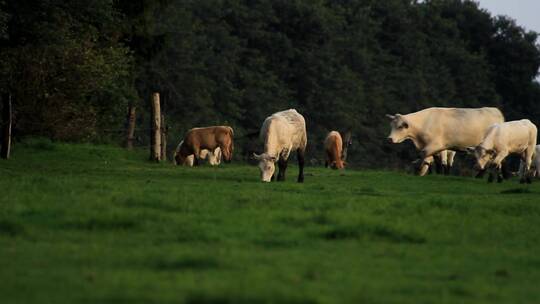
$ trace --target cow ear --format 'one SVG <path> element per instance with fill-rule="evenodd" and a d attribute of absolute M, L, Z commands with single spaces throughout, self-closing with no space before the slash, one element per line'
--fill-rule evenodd
<path fill-rule="evenodd" d="M 252 156 L 253 158 L 253 159 L 257 160 L 261 160 L 262 156 L 255 153 L 254 152 Z"/>

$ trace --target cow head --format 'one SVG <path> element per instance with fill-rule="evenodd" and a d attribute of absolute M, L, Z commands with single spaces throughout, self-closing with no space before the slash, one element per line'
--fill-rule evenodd
<path fill-rule="evenodd" d="M 341 159 L 337 159 L 339 160 L 333 161 L 332 161 L 331 165 L 330 163 L 330 167 L 333 169 L 343 169 L 345 166 L 345 161 L 344 163 Z"/>
<path fill-rule="evenodd" d="M 187 158 L 192 154 L 188 152 L 186 145 L 185 145 L 183 139 L 178 146 L 173 156 L 175 166 L 176 165 L 189 165 L 189 161 L 191 161 Z M 191 165 L 192 167 L 192 162 Z"/>
<path fill-rule="evenodd" d="M 477 163 L 476 162 L 476 167 L 481 170 L 485 169 L 487 165 L 489 165 L 496 155 L 495 151 L 491 149 L 487 149 L 481 146 L 476 146 L 478 147 L 473 148 Z M 472 148 L 468 148 L 469 152 Z"/>
<path fill-rule="evenodd" d="M 261 174 L 261 180 L 264 182 L 270 182 L 275 170 L 275 162 L 277 161 L 277 157 L 269 155 L 270 154 L 264 153 L 259 155 L 254 153 L 253 155 L 254 159 L 258 160 L 260 164 L 258 164 Z"/>
<path fill-rule="evenodd" d="M 397 114 L 393 115 L 387 114 L 386 116 L 391 119 L 391 131 L 388 137 L 389 141 L 393 143 L 400 143 L 409 138 L 410 134 L 410 127 L 408 122 L 401 114 Z"/>
<path fill-rule="evenodd" d="M 182 165 L 184 163 L 185 159 L 183 159 L 180 155 L 179 151 L 175 151 L 174 155 L 173 156 L 173 161 L 174 165 Z"/>

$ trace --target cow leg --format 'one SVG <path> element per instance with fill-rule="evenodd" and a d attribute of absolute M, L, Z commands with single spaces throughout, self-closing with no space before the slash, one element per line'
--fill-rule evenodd
<path fill-rule="evenodd" d="M 420 157 L 423 159 L 425 159 L 429 157 L 433 157 L 436 154 L 442 151 L 441 146 L 440 144 L 436 143 L 432 143 L 420 151 Z"/>
<path fill-rule="evenodd" d="M 497 173 L 497 181 L 498 183 L 502 183 L 504 179 L 503 177 L 502 168 L 502 164 L 500 167 L 499 165 L 496 171 Z"/>
<path fill-rule="evenodd" d="M 532 160 L 532 155 L 529 155 L 528 151 L 526 150 L 521 156 L 520 167 L 520 171 L 519 169 L 520 175 L 520 183 L 531 183 L 530 175 L 530 171 Z"/>
<path fill-rule="evenodd" d="M 427 158 L 422 160 L 419 167 L 417 169 L 417 174 L 420 176 L 424 176 L 428 173 L 431 166 L 433 162 L 433 157 L 429 157 Z"/>
<path fill-rule="evenodd" d="M 534 170 L 531 170 L 536 145 L 529 145 L 529 146 L 526 151 L 526 170 L 527 168 L 526 174 L 527 172 L 526 178 L 526 182 L 529 184 L 533 183 L 532 182 L 531 178 L 533 175 Z"/>
<path fill-rule="evenodd" d="M 225 163 L 230 163 L 232 159 L 232 145 L 233 144 L 229 145 L 220 144 L 219 147 L 221 151 L 222 156 Z"/>
<path fill-rule="evenodd" d="M 325 160 L 325 168 L 328 168 L 329 164 L 328 160 Z"/>
<path fill-rule="evenodd" d="M 487 170 L 485 169 L 481 170 L 478 170 L 477 175 L 476 173 L 475 178 L 483 178 Z"/>
<path fill-rule="evenodd" d="M 446 150 L 439 153 L 440 157 L 441 169 L 441 174 L 448 175 L 448 158 L 447 156 L 449 151 Z"/>
<path fill-rule="evenodd" d="M 497 182 L 500 183 L 503 181 L 502 167 L 502 163 L 503 161 L 509 153 L 506 151 L 499 151 L 495 158 L 493 160 L 492 165 L 497 175 Z"/>
<path fill-rule="evenodd" d="M 280 158 L 278 162 L 279 170 L 278 176 L 277 177 L 277 181 L 285 181 L 285 172 L 287 168 L 288 160 L 286 159 Z"/>
<path fill-rule="evenodd" d="M 445 163 L 443 157 L 443 153 L 445 152 L 440 152 L 438 155 L 438 157 L 434 157 L 435 172 L 438 174 L 443 174 L 444 172 L 444 165 Z"/>
<path fill-rule="evenodd" d="M 489 170 L 489 173 L 487 181 L 488 183 L 492 183 L 494 180 L 494 176 L 492 170 Z"/>
<path fill-rule="evenodd" d="M 449 150 L 448 152 L 447 150 L 447 162 L 445 175 L 450 175 L 451 171 L 451 169 L 453 166 L 454 158 L 456 154 L 456 152 L 454 151 Z"/>
<path fill-rule="evenodd" d="M 301 149 L 299 149 L 297 150 L 297 154 L 299 169 L 298 182 L 301 183 L 305 182 L 304 181 L 304 174 L 305 150 Z"/>
<path fill-rule="evenodd" d="M 450 175 L 451 168 L 449 164 L 448 164 L 444 166 L 444 175 Z"/>

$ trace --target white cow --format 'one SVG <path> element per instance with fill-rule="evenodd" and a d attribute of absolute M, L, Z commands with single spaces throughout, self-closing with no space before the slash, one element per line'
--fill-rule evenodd
<path fill-rule="evenodd" d="M 510 154 L 518 154 L 521 158 L 522 162 L 520 172 L 520 183 L 531 183 L 531 165 L 536 146 L 537 138 L 537 128 L 528 118 L 523 120 L 494 124 L 488 128 L 481 143 L 474 148 L 474 153 L 477 160 L 477 166 L 482 170 L 489 166 L 497 170 L 497 176 L 498 182 L 502 182 L 501 162 Z M 490 182 L 494 176 L 490 173 Z"/>
<path fill-rule="evenodd" d="M 304 156 L 307 143 L 307 135 L 304 117 L 294 109 L 289 110 L 278 112 L 266 118 L 260 130 L 260 137 L 264 144 L 264 153 L 258 155 L 254 153 L 254 158 L 259 160 L 259 167 L 261 174 L 261 180 L 264 182 L 270 182 L 273 178 L 275 170 L 275 163 L 277 160 L 279 167 L 279 173 L 277 177 L 278 181 L 285 181 L 285 173 L 289 156 L 292 151 L 296 151 L 299 165 L 299 169 L 298 182 L 304 182 Z"/>
<path fill-rule="evenodd" d="M 200 152 L 199 157 L 201 159 L 208 159 L 208 163 L 213 166 L 217 166 L 221 163 L 222 155 L 220 147 L 218 147 L 212 152 L 206 149 L 202 149 Z M 188 156 L 187 156 L 184 161 L 182 165 L 193 167 L 194 165 L 194 155 L 192 154 Z M 179 150 L 183 142 L 184 141 L 181 141 L 176 150 L 175 155 Z M 176 157 L 174 157 L 174 158 L 175 165 L 179 165 L 176 162 Z"/>
<path fill-rule="evenodd" d="M 501 112 L 496 108 L 491 107 L 477 108 L 441 108 L 436 107 L 424 109 L 420 111 L 404 115 L 399 114 L 391 115 L 386 114 L 391 120 L 391 131 L 388 138 L 392 143 L 400 143 L 408 139 L 412 140 L 415 146 L 420 152 L 423 163 L 430 163 L 430 157 L 444 150 L 465 151 L 468 147 L 477 145 L 483 140 L 483 135 L 489 126 L 495 123 L 500 123 L 504 122 L 504 118 Z"/>

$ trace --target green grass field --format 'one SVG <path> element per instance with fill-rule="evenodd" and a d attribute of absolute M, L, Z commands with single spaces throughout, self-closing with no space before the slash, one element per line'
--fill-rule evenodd
<path fill-rule="evenodd" d="M 539 303 L 540 295 L 540 182 L 520 186 L 515 179 L 498 185 L 471 178 L 435 176 L 420 177 L 389 171 L 338 171 L 307 167 L 305 184 L 296 184 L 297 167 L 290 166 L 286 182 L 266 184 L 259 182 L 258 168 L 237 163 L 218 167 L 185 168 L 147 162 L 147 151 L 130 152 L 107 146 L 52 144 L 39 139 L 16 145 L 12 160 L 0 162 L 0 303 L 437 303 Z"/>

